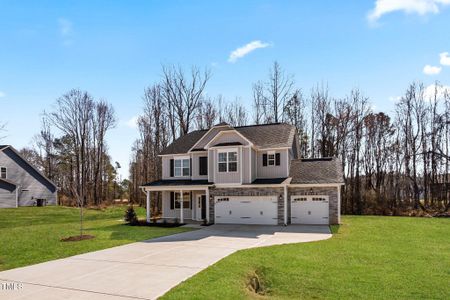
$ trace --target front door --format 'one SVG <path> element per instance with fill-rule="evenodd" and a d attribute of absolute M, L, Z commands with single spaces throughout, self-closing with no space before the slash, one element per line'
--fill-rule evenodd
<path fill-rule="evenodd" d="M 206 219 L 206 195 L 201 195 L 201 218 L 202 220 Z"/>

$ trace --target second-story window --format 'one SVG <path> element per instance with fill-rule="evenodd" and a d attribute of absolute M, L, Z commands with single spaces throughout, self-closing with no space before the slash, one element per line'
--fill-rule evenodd
<path fill-rule="evenodd" d="M 189 176 L 190 174 L 190 160 L 188 159 L 175 159 L 174 162 L 174 171 L 175 177 Z"/>
<path fill-rule="evenodd" d="M 236 172 L 237 170 L 237 152 L 235 151 L 230 151 L 228 152 L 219 152 L 218 155 L 218 171 L 221 172 Z"/>
<path fill-rule="evenodd" d="M 5 167 L 0 167 L 0 178 L 5 179 L 7 178 L 7 168 Z"/>

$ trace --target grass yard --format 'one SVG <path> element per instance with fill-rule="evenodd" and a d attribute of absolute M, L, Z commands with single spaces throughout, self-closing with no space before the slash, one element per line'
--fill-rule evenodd
<path fill-rule="evenodd" d="M 79 209 L 66 207 L 47 206 L 49 207 L 25 207 L 9 209 L 0 209 L 0 270 L 4 270 L 38 263 L 50 260 L 61 258 L 129 243 L 162 236 L 190 230 L 190 229 L 177 227 L 171 228 L 125 226 L 122 220 L 126 207 L 109 208 L 103 211 L 90 209 L 85 211 L 84 224 L 86 234 L 94 235 L 95 239 L 75 242 L 60 242 L 61 238 L 79 234 Z M 137 207 L 136 212 L 141 217 L 145 217 L 145 210 Z"/>
<path fill-rule="evenodd" d="M 342 226 L 332 228 L 336 233 L 331 239 L 319 242 L 274 246 L 240 251 L 222 260 L 168 292 L 162 299 L 245 299 L 249 298 L 294 299 L 450 299 L 450 219 L 440 219 L 397 217 L 344 216 Z M 247 287 L 249 279 L 255 272 L 260 278 L 266 294 L 262 296 L 249 291 Z"/>

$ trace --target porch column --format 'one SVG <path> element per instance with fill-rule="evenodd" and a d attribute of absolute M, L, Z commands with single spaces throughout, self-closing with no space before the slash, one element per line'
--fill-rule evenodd
<path fill-rule="evenodd" d="M 180 208 L 180 223 L 184 223 L 184 205 L 183 201 L 184 203 L 183 196 L 183 190 L 181 190 L 180 193 L 180 201 L 181 199 Z"/>
<path fill-rule="evenodd" d="M 150 223 L 151 213 L 151 208 L 150 195 L 150 191 L 146 191 L 146 219 L 147 223 Z"/>
<path fill-rule="evenodd" d="M 206 220 L 209 225 L 210 219 L 210 214 L 209 209 L 210 201 L 209 196 L 210 198 L 209 189 L 210 188 L 206 188 L 205 194 L 206 200 Z"/>
<path fill-rule="evenodd" d="M 288 223 L 288 206 L 287 208 L 288 200 L 288 188 L 286 184 L 284 187 L 284 225 L 287 225 Z"/>
<path fill-rule="evenodd" d="M 338 196 L 337 194 L 338 200 L 338 205 L 337 209 L 338 219 L 338 224 L 341 224 L 341 185 L 339 185 L 337 190 Z"/>

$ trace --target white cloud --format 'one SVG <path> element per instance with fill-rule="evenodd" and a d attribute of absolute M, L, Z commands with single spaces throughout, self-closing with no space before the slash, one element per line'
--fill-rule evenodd
<path fill-rule="evenodd" d="M 447 92 L 450 96 L 450 86 L 432 84 L 425 87 L 423 95 L 425 101 L 434 101 L 435 95 L 437 99 L 442 99 Z"/>
<path fill-rule="evenodd" d="M 125 122 L 125 125 L 129 127 L 129 128 L 136 129 L 138 126 L 138 122 L 139 116 L 133 116 L 133 117 L 129 119 L 129 120 Z"/>
<path fill-rule="evenodd" d="M 72 38 L 73 34 L 73 26 L 72 22 L 67 19 L 63 18 L 59 18 L 58 21 L 59 32 L 63 40 L 63 44 L 66 46 L 68 46 L 72 44 L 73 42 Z"/>
<path fill-rule="evenodd" d="M 423 69 L 424 74 L 429 75 L 435 75 L 440 73 L 442 68 L 437 66 L 426 65 Z"/>
<path fill-rule="evenodd" d="M 243 46 L 238 48 L 231 52 L 227 62 L 234 63 L 240 58 L 241 58 L 257 49 L 269 47 L 271 45 L 268 43 L 264 43 L 259 40 L 255 40 Z"/>
<path fill-rule="evenodd" d="M 402 96 L 390 96 L 389 99 L 389 101 L 396 103 L 396 102 L 400 101 L 401 97 Z"/>
<path fill-rule="evenodd" d="M 402 11 L 408 14 L 417 13 L 415 14 L 424 15 L 430 13 L 436 14 L 440 12 L 441 7 L 448 5 L 450 5 L 450 0 L 375 0 L 375 8 L 369 12 L 368 17 L 368 21 L 375 22 L 384 15 L 390 13 L 398 11 Z"/>
<path fill-rule="evenodd" d="M 450 66 L 450 59 L 449 52 L 442 52 L 444 53 L 440 53 L 440 63 L 441 65 Z"/>
<path fill-rule="evenodd" d="M 5 93 L 2 91 L 0 91 L 0 98 L 6 97 L 6 93 Z"/>

